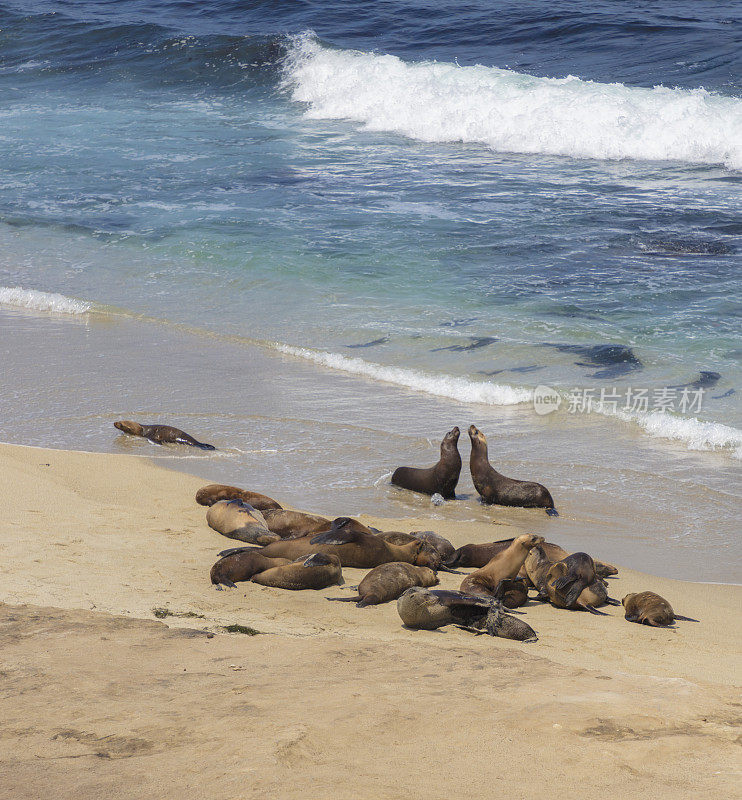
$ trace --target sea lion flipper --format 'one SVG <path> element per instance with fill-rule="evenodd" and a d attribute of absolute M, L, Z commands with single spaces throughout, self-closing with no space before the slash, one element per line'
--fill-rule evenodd
<path fill-rule="evenodd" d="M 147 441 L 151 442 L 150 443 L 158 445 L 163 446 L 163 443 L 147 437 Z"/>
<path fill-rule="evenodd" d="M 462 630 L 473 633 L 476 635 L 481 635 L 485 633 L 485 631 L 470 626 L 460 625 L 456 625 L 456 627 Z"/>
<path fill-rule="evenodd" d="M 314 553 L 307 556 L 301 556 L 296 559 L 297 562 L 301 561 L 303 567 L 308 568 L 318 566 L 325 566 L 334 562 L 327 554 L 321 553 Z"/>
<path fill-rule="evenodd" d="M 700 622 L 699 620 L 685 616 L 680 615 L 676 614 L 673 614 L 675 620 L 687 621 L 696 622 Z"/>
<path fill-rule="evenodd" d="M 550 508 L 546 508 L 546 514 L 550 516 L 558 517 L 559 515 L 558 511 L 554 508 Z"/>
<path fill-rule="evenodd" d="M 346 602 L 357 602 L 361 599 L 359 594 L 354 596 L 338 598 L 328 597 L 324 598 L 329 601 Z"/>
<path fill-rule="evenodd" d="M 590 604 L 585 604 L 581 606 L 581 607 L 593 614 L 597 615 L 606 616 L 610 616 L 604 612 L 602 612 L 597 609 Z"/>
<path fill-rule="evenodd" d="M 621 602 L 613 598 L 607 597 L 606 596 L 605 602 L 606 604 L 614 606 L 622 606 Z"/>
<path fill-rule="evenodd" d="M 352 543 L 359 540 L 361 536 L 357 531 L 333 530 L 331 530 L 317 534 L 310 540 L 310 544 L 343 545 Z"/>
<path fill-rule="evenodd" d="M 222 590 L 222 585 L 226 586 L 230 588 L 237 588 L 237 584 L 227 578 L 221 578 L 215 586 L 215 589 Z"/>
<path fill-rule="evenodd" d="M 218 553 L 219 558 L 223 558 L 235 554 L 245 552 L 249 552 L 258 549 L 251 547 L 238 547 L 224 550 Z"/>
<path fill-rule="evenodd" d="M 639 615 L 635 614 L 625 615 L 625 619 L 630 622 L 635 623 L 640 623 Z"/>

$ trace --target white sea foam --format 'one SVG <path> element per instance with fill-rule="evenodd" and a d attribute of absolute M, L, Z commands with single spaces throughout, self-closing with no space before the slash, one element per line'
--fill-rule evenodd
<path fill-rule="evenodd" d="M 50 293 L 16 287 L 0 287 L 0 304 L 56 313 L 77 315 L 88 313 L 92 304 L 56 293 Z"/>
<path fill-rule="evenodd" d="M 295 100 L 308 103 L 308 117 L 346 119 L 362 123 L 369 130 L 395 132 L 421 141 L 481 143 L 496 151 L 570 156 L 575 158 L 674 160 L 695 163 L 715 163 L 742 170 L 742 100 L 710 93 L 703 89 L 643 88 L 581 80 L 572 76 L 560 79 L 537 77 L 500 68 L 432 62 L 407 63 L 394 56 L 325 48 L 310 33 L 295 37 L 286 68 L 285 82 Z"/>
<path fill-rule="evenodd" d="M 528 402 L 532 399 L 533 392 L 529 389 L 513 387 L 499 384 L 473 381 L 463 378 L 431 373 L 405 368 L 386 366 L 329 352 L 319 351 L 276 343 L 272 346 L 280 352 L 314 362 L 327 367 L 355 374 L 367 376 L 385 382 L 433 395 L 467 403 L 479 403 L 489 405 L 511 405 Z"/>

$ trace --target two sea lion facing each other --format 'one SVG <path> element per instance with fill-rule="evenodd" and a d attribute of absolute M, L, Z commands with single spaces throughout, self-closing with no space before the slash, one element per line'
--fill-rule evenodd
<path fill-rule="evenodd" d="M 675 620 L 698 622 L 696 619 L 676 614 L 668 601 L 656 593 L 649 591 L 638 593 L 630 593 L 623 598 L 622 603 L 625 610 L 625 619 L 632 622 L 658 627 L 666 627 L 672 625 Z"/>
<path fill-rule="evenodd" d="M 404 562 L 388 562 L 373 568 L 363 579 L 359 584 L 357 597 L 327 598 L 328 600 L 348 602 L 356 601 L 357 607 L 382 604 L 398 598 L 403 592 L 412 587 L 428 587 L 437 585 L 439 580 L 434 571 L 427 567 L 420 567 Z"/>
<path fill-rule="evenodd" d="M 264 586 L 292 590 L 315 589 L 324 589 L 332 585 L 344 583 L 340 560 L 336 555 L 315 552 L 306 556 L 302 556 L 289 563 L 273 567 L 254 575 L 250 580 L 254 583 Z"/>
<path fill-rule="evenodd" d="M 468 595 L 461 592 L 442 590 L 432 590 L 420 587 L 413 587 L 404 592 L 397 601 L 398 612 L 405 626 L 416 629 L 434 630 L 449 624 L 454 624 L 476 632 L 483 632 L 490 635 L 522 641 L 537 641 L 537 635 L 528 624 L 508 614 L 504 613 L 500 604 L 483 597 Z"/>
<path fill-rule="evenodd" d="M 183 444 L 206 450 L 215 450 L 216 448 L 212 445 L 200 442 L 190 435 L 181 430 L 174 427 L 163 425 L 144 425 L 131 421 L 114 421 L 114 427 L 129 435 L 146 438 L 152 443 L 162 445 L 168 443 Z"/>
<path fill-rule="evenodd" d="M 474 486 L 485 503 L 529 508 L 538 507 L 546 509 L 546 513 L 558 517 L 551 494 L 544 486 L 536 482 L 511 479 L 497 472 L 491 465 L 488 458 L 487 440 L 484 434 L 471 424 L 468 431 L 471 442 L 470 468 Z"/>
<path fill-rule="evenodd" d="M 506 589 L 500 586 L 501 582 L 516 579 L 531 549 L 536 546 L 544 543 L 544 538 L 534 534 L 523 534 L 513 540 L 511 544 L 492 558 L 486 565 L 467 576 L 461 583 L 460 591 L 466 594 L 495 598 L 504 591 L 516 592 L 510 596 L 510 602 L 517 602 L 522 599 L 521 605 L 527 601 L 527 590 L 523 599 L 524 580 L 522 588 L 512 584 Z M 514 604 L 507 607 L 516 607 Z"/>
<path fill-rule="evenodd" d="M 394 471 L 391 480 L 392 484 L 413 491 L 429 495 L 439 494 L 445 499 L 454 499 L 456 487 L 459 479 L 462 463 L 458 448 L 458 441 L 460 433 L 459 427 L 455 427 L 443 437 L 440 448 L 440 460 L 431 468 L 399 467 Z"/>
<path fill-rule="evenodd" d="M 195 497 L 197 503 L 204 506 L 210 506 L 219 501 L 237 499 L 241 500 L 260 511 L 275 509 L 282 509 L 281 505 L 271 498 L 259 493 L 232 486 L 220 484 L 210 484 L 198 490 Z"/>
<path fill-rule="evenodd" d="M 239 499 L 218 501 L 209 507 L 206 518 L 209 527 L 221 534 L 229 538 L 244 542 L 263 546 L 280 540 L 280 536 L 270 531 L 262 514 L 252 506 Z"/>

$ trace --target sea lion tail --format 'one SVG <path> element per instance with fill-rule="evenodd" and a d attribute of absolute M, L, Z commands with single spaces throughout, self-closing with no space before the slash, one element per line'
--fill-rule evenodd
<path fill-rule="evenodd" d="M 329 601 L 346 602 L 357 602 L 362 599 L 359 594 L 354 596 L 346 597 L 326 597 L 325 599 Z"/>
<path fill-rule="evenodd" d="M 685 616 L 682 616 L 677 614 L 673 614 L 675 620 L 687 621 L 696 622 L 700 622 L 699 620 Z"/>
<path fill-rule="evenodd" d="M 555 507 L 550 507 L 545 509 L 547 515 L 557 517 L 559 516 L 559 514 Z"/>
<path fill-rule="evenodd" d="M 216 447 L 212 445 L 204 443 L 199 442 L 195 442 L 194 445 L 196 447 L 205 450 L 213 451 L 216 450 Z"/>

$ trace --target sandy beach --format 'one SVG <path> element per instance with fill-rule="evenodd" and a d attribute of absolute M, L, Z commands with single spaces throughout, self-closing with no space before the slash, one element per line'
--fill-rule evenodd
<path fill-rule="evenodd" d="M 365 609 L 324 599 L 351 594 L 364 572 L 345 568 L 345 585 L 322 591 L 288 592 L 245 583 L 230 591 L 215 591 L 207 579 L 210 566 L 229 541 L 206 526 L 204 509 L 192 499 L 204 480 L 164 469 L 144 458 L 1 445 L 3 519 L 0 534 L 0 673 L 3 679 L 0 761 L 2 798 L 56 797 L 367 798 L 475 797 L 503 792 L 512 797 L 574 798 L 587 791 L 614 798 L 740 797 L 742 704 L 739 689 L 741 587 L 674 581 L 624 569 L 609 583 L 612 597 L 650 588 L 668 598 L 678 612 L 701 620 L 669 630 L 630 625 L 616 607 L 605 618 L 529 603 L 525 618 L 540 635 L 538 643 L 525 645 L 448 628 L 431 633 L 403 629 L 394 603 Z M 520 529 L 492 524 L 361 518 L 386 530 L 432 528 L 457 544 L 502 538 Z M 260 635 L 229 634 L 223 626 L 235 623 L 260 631 Z M 243 484 L 281 498 L 280 487 L 257 486 L 246 477 Z M 441 573 L 441 587 L 456 588 L 462 577 Z M 169 616 L 157 620 L 154 609 L 166 609 Z M 342 495 L 337 496 L 337 514 L 343 513 Z"/>

